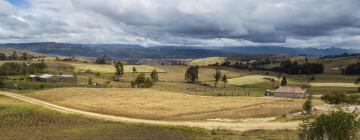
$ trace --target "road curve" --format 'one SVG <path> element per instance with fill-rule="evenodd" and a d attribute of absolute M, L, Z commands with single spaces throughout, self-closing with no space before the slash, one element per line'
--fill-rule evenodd
<path fill-rule="evenodd" d="M 195 127 L 207 129 L 211 130 L 218 129 L 238 131 L 245 131 L 261 129 L 271 130 L 284 129 L 290 129 L 295 130 L 298 126 L 299 122 L 238 122 L 234 123 L 224 122 L 206 122 L 184 121 L 166 121 L 152 120 L 138 119 L 118 116 L 110 115 L 79 110 L 65 107 L 57 105 L 44 101 L 25 96 L 13 93 L 5 92 L 0 92 L 0 95 L 2 95 L 33 104 L 48 108 L 60 112 L 70 114 L 74 114 L 97 119 L 116 122 L 134 123 L 147 124 L 155 125 L 170 126 L 178 126 Z"/>

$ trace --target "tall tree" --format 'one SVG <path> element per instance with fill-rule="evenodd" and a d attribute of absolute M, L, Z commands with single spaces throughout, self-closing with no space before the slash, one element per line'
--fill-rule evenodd
<path fill-rule="evenodd" d="M 198 79 L 199 67 L 197 66 L 190 66 L 187 70 L 185 74 L 185 80 L 189 81 L 190 82 L 195 83 Z"/>
<path fill-rule="evenodd" d="M 287 79 L 286 75 L 284 75 L 282 81 L 281 82 L 281 86 L 286 86 L 287 84 Z"/>
<path fill-rule="evenodd" d="M 225 89 L 227 82 L 228 84 L 228 80 L 226 75 L 224 75 L 222 79 L 222 82 L 224 83 L 224 87 Z"/>
<path fill-rule="evenodd" d="M 157 82 L 159 79 L 158 77 L 158 73 L 156 69 L 154 69 L 151 74 L 152 75 L 150 75 L 153 82 Z"/>
<path fill-rule="evenodd" d="M 221 76 L 221 70 L 219 66 L 215 69 L 214 80 L 215 78 L 215 86 L 216 88 L 219 80 L 220 82 Z"/>
<path fill-rule="evenodd" d="M 115 66 L 116 71 L 114 80 L 117 81 L 119 81 L 120 77 L 124 74 L 124 69 L 123 65 L 120 61 L 116 61 Z"/>
<path fill-rule="evenodd" d="M 19 58 L 16 51 L 13 51 L 13 53 L 11 57 L 12 60 L 18 60 Z"/>
<path fill-rule="evenodd" d="M 0 53 L 0 60 L 7 60 L 7 56 L 3 53 Z"/>
<path fill-rule="evenodd" d="M 135 66 L 134 65 L 132 71 L 133 69 L 133 73 L 137 73 L 137 70 Z"/>
<path fill-rule="evenodd" d="M 358 87 L 358 91 L 360 91 L 360 77 L 358 77 L 355 81 L 355 83 Z"/>
<path fill-rule="evenodd" d="M 91 77 L 89 77 L 88 80 L 88 85 L 91 86 L 93 85 L 93 82 Z"/>
<path fill-rule="evenodd" d="M 309 95 L 306 100 L 304 104 L 303 105 L 303 109 L 306 113 L 307 114 L 311 114 L 312 108 L 312 94 L 309 94 Z"/>
<path fill-rule="evenodd" d="M 0 78 L 0 88 L 4 88 L 5 86 L 5 81 L 1 76 Z"/>

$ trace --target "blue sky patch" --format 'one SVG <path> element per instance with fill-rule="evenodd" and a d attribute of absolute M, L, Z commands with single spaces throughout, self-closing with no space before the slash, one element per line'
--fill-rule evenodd
<path fill-rule="evenodd" d="M 8 0 L 11 4 L 19 8 L 25 9 L 30 7 L 29 3 L 25 0 Z"/>

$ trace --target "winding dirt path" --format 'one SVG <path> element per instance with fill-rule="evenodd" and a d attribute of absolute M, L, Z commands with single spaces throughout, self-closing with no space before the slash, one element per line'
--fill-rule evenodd
<path fill-rule="evenodd" d="M 244 122 L 238 122 L 234 123 L 228 122 L 216 122 L 212 121 L 206 122 L 207 121 L 202 122 L 182 121 L 163 121 L 153 120 L 137 119 L 118 116 L 102 114 L 79 110 L 65 107 L 57 105 L 44 101 L 25 96 L 17 94 L 6 92 L 0 92 L 0 95 L 2 95 L 33 104 L 48 108 L 57 111 L 64 113 L 70 114 L 74 114 L 97 119 L 118 122 L 132 123 L 149 124 L 153 125 L 174 126 L 178 126 L 195 127 L 209 129 L 209 130 L 220 129 L 238 131 L 244 131 L 260 129 L 274 130 L 281 129 L 293 129 L 293 130 L 297 128 L 299 123 L 298 121 L 290 122 L 266 122 L 262 121 Z"/>

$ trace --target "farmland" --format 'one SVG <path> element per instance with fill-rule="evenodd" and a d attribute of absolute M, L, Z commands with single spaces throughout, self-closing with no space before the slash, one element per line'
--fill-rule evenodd
<path fill-rule="evenodd" d="M 87 70 L 89 70 L 93 72 L 106 73 L 115 73 L 115 70 L 113 65 L 101 65 L 93 64 L 75 63 L 71 63 L 72 67 L 73 65 L 75 69 L 77 72 L 84 72 Z M 133 67 L 136 67 L 137 72 L 149 73 L 153 71 L 154 69 L 154 67 L 142 65 L 125 65 L 124 68 L 124 72 L 127 73 L 132 73 L 133 71 Z M 166 71 L 159 69 L 155 69 L 159 72 L 164 72 Z"/>
<path fill-rule="evenodd" d="M 231 84 L 241 86 L 245 85 L 256 84 L 260 83 L 269 82 L 269 79 L 274 79 L 276 78 L 272 76 L 256 75 L 250 75 L 248 76 L 244 76 L 236 78 L 230 79 L 229 80 L 229 84 Z"/>
<path fill-rule="evenodd" d="M 261 139 L 270 135 L 280 139 L 285 139 L 289 137 L 296 138 L 296 132 L 288 130 L 280 131 L 268 131 L 262 130 L 243 132 L 244 133 L 237 132 L 216 130 L 212 131 L 204 130 L 204 129 L 180 127 L 169 127 L 146 125 L 121 123 L 102 121 L 86 118 L 78 116 L 59 113 L 37 106 L 5 97 L 0 96 L 0 132 L 1 130 L 0 137 L 3 139 L 65 139 L 115 139 L 120 137 L 123 139 L 146 139 L 150 138 L 167 139 L 215 139 L 219 138 L 236 139 Z"/>
<path fill-rule="evenodd" d="M 274 117 L 301 109 L 301 107 L 303 100 L 288 101 L 288 100 L 269 98 L 265 97 L 261 98 L 251 97 L 236 97 L 238 98 L 197 96 L 168 92 L 144 89 L 99 89 L 77 88 L 61 88 L 57 89 L 47 90 L 31 93 L 31 96 L 57 104 L 79 109 L 84 110 L 130 117 L 160 120 L 203 120 L 217 118 L 227 118 L 232 119 L 266 117 Z"/>

